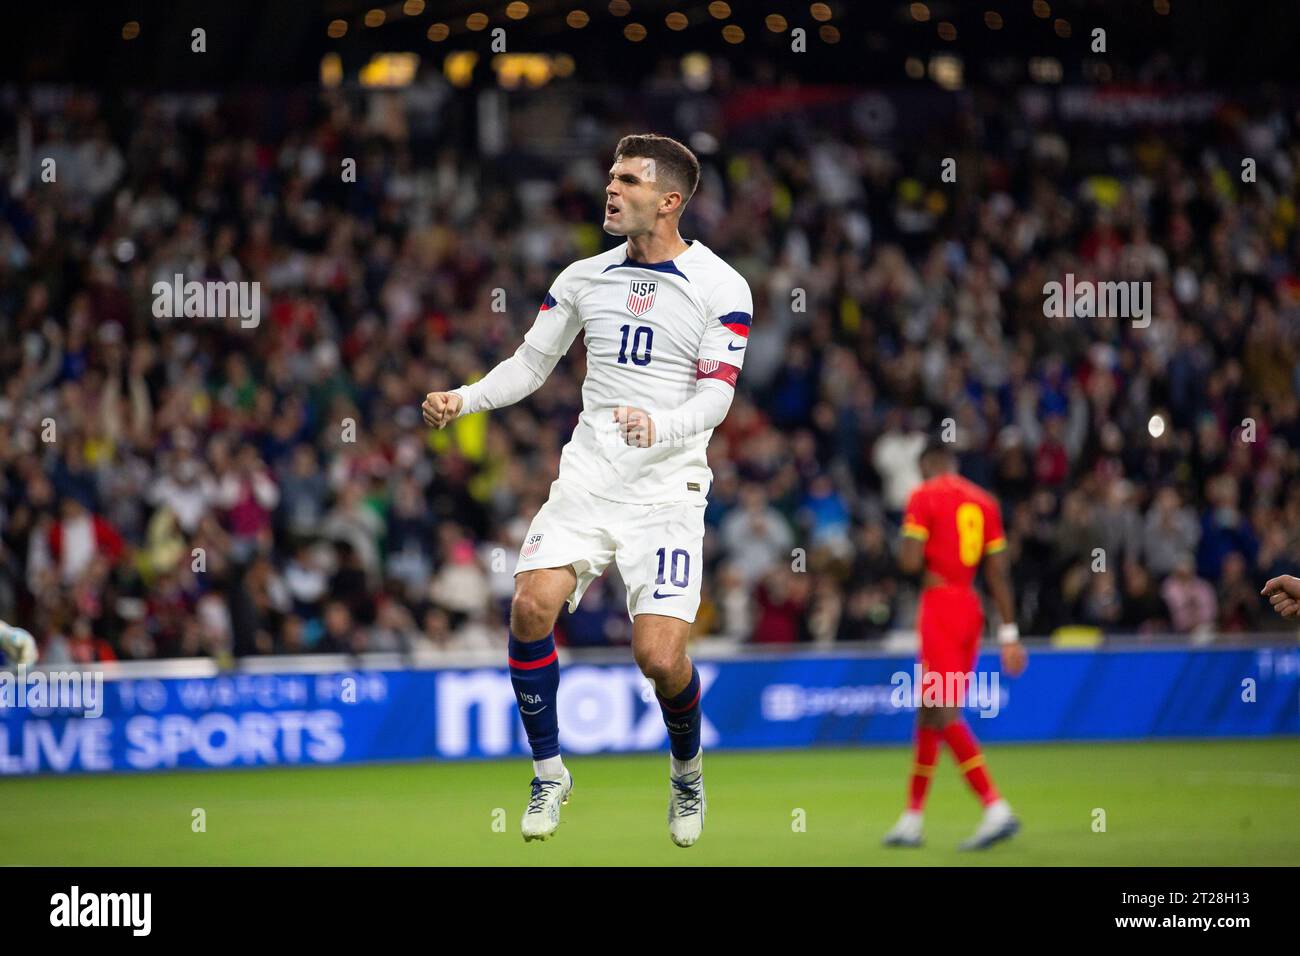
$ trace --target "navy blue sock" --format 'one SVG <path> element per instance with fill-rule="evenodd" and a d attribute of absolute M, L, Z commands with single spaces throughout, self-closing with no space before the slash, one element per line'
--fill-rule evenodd
<path fill-rule="evenodd" d="M 699 752 L 701 735 L 701 684 L 698 671 L 693 664 L 691 679 L 685 689 L 671 699 L 657 695 L 664 721 L 668 731 L 673 756 L 680 760 L 689 760 Z"/>
<path fill-rule="evenodd" d="M 557 756 L 560 752 L 558 740 L 558 720 L 556 708 L 556 698 L 559 681 L 559 668 L 553 633 L 535 642 L 521 642 L 511 633 L 508 648 L 510 675 L 520 713 L 527 733 L 534 759 L 538 761 Z"/>

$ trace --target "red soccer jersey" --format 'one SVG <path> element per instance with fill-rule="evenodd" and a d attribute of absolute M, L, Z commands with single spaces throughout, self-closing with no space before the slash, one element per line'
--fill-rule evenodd
<path fill-rule="evenodd" d="M 953 586 L 972 587 L 977 568 L 983 556 L 1004 549 L 1006 545 L 1000 509 L 996 499 L 980 487 L 958 475 L 951 474 L 929 479 L 914 490 L 908 502 L 903 520 L 902 534 L 924 542 L 925 567 Z"/>

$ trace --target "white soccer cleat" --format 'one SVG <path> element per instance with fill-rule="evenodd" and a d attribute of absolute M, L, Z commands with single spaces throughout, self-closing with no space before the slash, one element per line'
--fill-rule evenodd
<path fill-rule="evenodd" d="M 1020 825 L 1009 805 L 1004 799 L 1000 799 L 986 808 L 982 819 L 973 836 L 959 846 L 961 850 L 977 850 L 987 848 L 998 842 L 1009 838 L 1018 832 Z"/>
<path fill-rule="evenodd" d="M 562 780 L 543 780 L 535 776 L 531 783 L 531 797 L 522 818 L 521 831 L 525 841 L 546 840 L 553 836 L 560 823 L 560 807 L 568 802 L 573 786 L 572 774 L 566 769 Z"/>
<path fill-rule="evenodd" d="M 29 632 L 21 628 L 13 627 L 0 620 L 0 651 L 9 665 L 14 666 L 24 666 L 36 663 L 38 655 L 38 649 L 34 638 Z"/>
<path fill-rule="evenodd" d="M 669 830 L 672 841 L 679 847 L 689 847 L 695 844 L 701 836 L 707 805 L 701 767 L 680 775 L 670 775 L 670 795 L 668 811 Z"/>
<path fill-rule="evenodd" d="M 882 840 L 883 847 L 920 847 L 923 843 L 922 813 L 911 811 L 905 811 L 891 830 L 886 833 Z"/>

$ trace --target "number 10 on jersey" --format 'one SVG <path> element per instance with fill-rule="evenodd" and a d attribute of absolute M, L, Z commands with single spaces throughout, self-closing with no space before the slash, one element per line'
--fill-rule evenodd
<path fill-rule="evenodd" d="M 646 326 L 638 326 L 632 339 L 631 358 L 632 363 L 638 366 L 648 365 L 651 359 L 651 352 L 653 336 L 653 328 Z M 618 364 L 628 364 L 628 349 L 630 325 L 626 324 L 620 327 L 622 335 L 619 355 L 617 360 Z"/>

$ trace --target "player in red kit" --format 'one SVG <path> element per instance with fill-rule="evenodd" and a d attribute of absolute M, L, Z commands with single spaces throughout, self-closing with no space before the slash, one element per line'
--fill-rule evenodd
<path fill-rule="evenodd" d="M 923 692 L 916 729 L 915 761 L 910 779 L 908 808 L 882 841 L 887 846 L 919 846 L 922 842 L 922 816 L 925 798 L 941 745 L 946 742 L 968 783 L 984 805 L 984 815 L 973 837 L 962 844 L 962 849 L 982 849 L 1015 834 L 1020 826 L 1007 801 L 1001 798 L 985 766 L 979 744 L 959 712 L 963 691 L 969 688 L 985 623 L 980 599 L 973 586 L 977 569 L 983 564 L 986 583 L 1002 620 L 998 633 L 1003 671 L 1013 677 L 1022 673 L 1028 657 L 1019 640 L 1000 508 L 993 496 L 958 474 L 955 456 L 945 444 L 933 441 L 921 455 L 922 484 L 911 494 L 903 520 L 900 566 L 906 574 L 924 573 L 917 620 Z"/>

